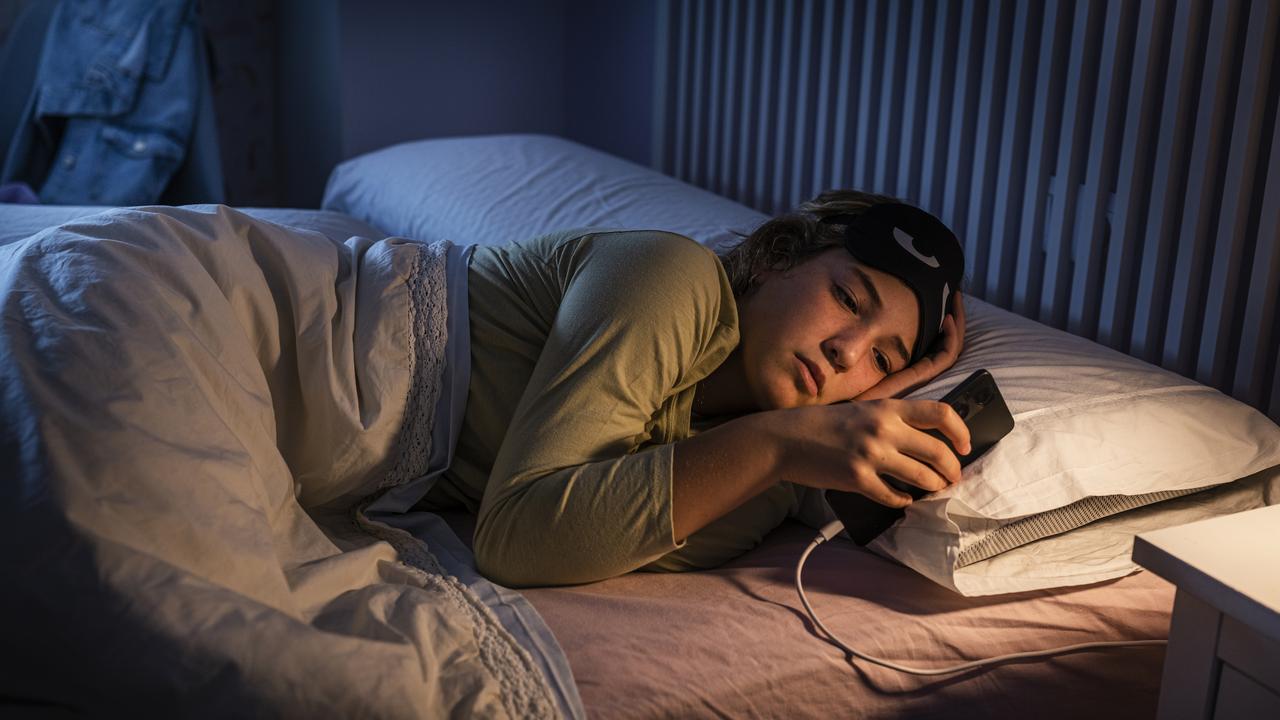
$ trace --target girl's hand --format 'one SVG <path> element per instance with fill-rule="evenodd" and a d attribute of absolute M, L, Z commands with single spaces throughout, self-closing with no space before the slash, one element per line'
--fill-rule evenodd
<path fill-rule="evenodd" d="M 905 507 L 913 501 L 908 494 L 898 491 L 880 477 L 882 473 L 930 492 L 939 491 L 962 478 L 958 457 L 940 440 L 923 431 L 938 428 L 962 454 L 969 451 L 970 433 L 952 406 L 937 401 L 888 399 L 814 406 L 777 411 L 773 433 L 781 443 L 783 480 L 811 487 L 856 492 L 888 507 Z"/>
<path fill-rule="evenodd" d="M 965 330 L 965 316 L 961 293 L 957 291 L 954 295 L 953 311 L 944 318 L 941 334 L 935 342 L 935 351 L 922 357 L 919 361 L 882 379 L 879 383 L 852 399 L 859 401 L 901 397 L 926 384 L 953 365 L 962 349 Z"/>

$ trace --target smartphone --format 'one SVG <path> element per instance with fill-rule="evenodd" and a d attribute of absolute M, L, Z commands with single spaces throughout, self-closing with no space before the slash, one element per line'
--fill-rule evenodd
<path fill-rule="evenodd" d="M 1014 422 L 994 379 L 987 370 L 980 368 L 944 396 L 941 401 L 953 407 L 969 429 L 971 452 L 961 456 L 939 430 L 930 429 L 923 431 L 940 439 L 958 456 L 962 468 L 981 456 L 1012 430 Z M 824 497 L 856 545 L 865 545 L 886 530 L 905 514 L 903 509 L 884 506 L 857 492 L 827 490 Z M 918 500 L 930 492 L 883 473 L 880 477 L 892 487 Z"/>

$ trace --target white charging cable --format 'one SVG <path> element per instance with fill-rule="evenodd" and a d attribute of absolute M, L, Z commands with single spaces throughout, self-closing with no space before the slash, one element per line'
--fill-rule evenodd
<path fill-rule="evenodd" d="M 1007 654 L 940 668 L 918 668 L 905 666 L 886 660 L 867 655 L 845 644 L 818 619 L 804 592 L 801 575 L 804 564 L 810 554 L 815 548 L 839 534 L 845 528 L 839 520 L 827 524 L 803 552 L 796 566 L 795 582 L 800 599 L 810 618 L 834 644 L 851 654 L 866 661 L 901 672 L 927 676 L 949 674 L 997 663 L 1020 659 L 1042 657 L 1097 648 L 1114 647 L 1167 645 L 1167 640 L 1113 641 L 1090 642 L 1044 650 Z"/>

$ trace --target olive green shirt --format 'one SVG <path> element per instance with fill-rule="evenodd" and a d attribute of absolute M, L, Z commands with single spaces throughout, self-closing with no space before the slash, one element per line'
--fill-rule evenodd
<path fill-rule="evenodd" d="M 671 521 L 673 443 L 689 437 L 694 386 L 723 362 L 738 342 L 737 313 L 733 292 L 720 262 L 710 250 L 681 235 L 654 231 L 590 231 L 578 229 L 503 247 L 477 247 L 468 272 L 472 368 L 466 409 L 454 461 L 427 499 L 427 506 L 461 505 L 478 514 L 474 545 L 479 570 L 497 582 L 513 586 L 591 582 L 635 569 L 676 570 L 713 566 L 752 547 L 796 506 L 792 490 L 781 483 L 677 546 Z"/>

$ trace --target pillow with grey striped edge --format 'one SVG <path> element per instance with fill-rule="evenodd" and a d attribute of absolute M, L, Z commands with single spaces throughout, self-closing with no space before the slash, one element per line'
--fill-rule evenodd
<path fill-rule="evenodd" d="M 985 368 L 992 373 L 1016 422 L 1012 432 L 966 468 L 962 482 L 914 502 L 902 519 L 868 546 L 918 571 L 942 585 L 966 595 L 987 595 L 1093 583 L 1126 575 L 1138 569 L 1130 557 L 1134 534 L 1280 502 L 1280 427 L 1257 410 L 1204 385 L 1089 340 L 1052 328 L 966 295 L 966 344 L 955 365 L 909 398 L 938 399 L 976 369 Z"/>

